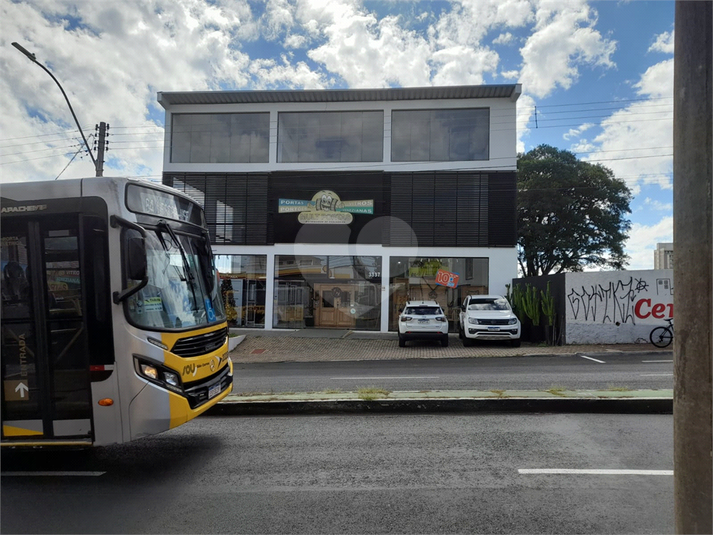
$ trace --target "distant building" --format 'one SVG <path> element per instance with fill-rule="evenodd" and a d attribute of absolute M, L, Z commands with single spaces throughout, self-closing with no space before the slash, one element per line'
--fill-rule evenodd
<path fill-rule="evenodd" d="M 654 269 L 673 269 L 673 243 L 658 243 L 655 251 L 654 252 Z"/>

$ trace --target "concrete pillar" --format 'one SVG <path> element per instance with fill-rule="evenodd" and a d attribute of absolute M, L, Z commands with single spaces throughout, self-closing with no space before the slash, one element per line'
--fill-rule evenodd
<path fill-rule="evenodd" d="M 674 114 L 674 279 L 675 283 L 674 390 L 674 500 L 676 533 L 713 534 L 713 399 L 712 395 L 713 265 L 713 202 L 712 193 L 713 141 L 712 134 L 713 108 L 711 103 L 713 88 L 711 72 L 713 67 L 713 2 L 678 0 L 676 4 L 675 21 Z"/>

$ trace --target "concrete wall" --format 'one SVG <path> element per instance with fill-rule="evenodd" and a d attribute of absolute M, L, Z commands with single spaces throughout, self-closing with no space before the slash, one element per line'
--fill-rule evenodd
<path fill-rule="evenodd" d="M 673 317 L 673 270 L 643 270 L 635 271 L 568 273 L 565 278 L 566 308 L 566 344 L 591 343 L 636 343 L 640 338 L 648 342 L 650 332 L 655 326 L 666 325 L 665 318 Z"/>

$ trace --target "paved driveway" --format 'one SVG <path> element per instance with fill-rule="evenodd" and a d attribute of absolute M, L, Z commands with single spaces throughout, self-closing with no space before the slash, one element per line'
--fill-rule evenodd
<path fill-rule="evenodd" d="M 658 349 L 650 344 L 587 345 L 548 346 L 524 343 L 518 348 L 510 347 L 508 343 L 484 342 L 472 347 L 465 348 L 456 335 L 451 335 L 450 347 L 441 347 L 440 343 L 414 341 L 400 349 L 395 335 L 384 335 L 380 338 L 374 337 L 362 338 L 356 333 L 345 332 L 342 338 L 308 337 L 294 333 L 260 335 L 252 333 L 246 334 L 244 339 L 230 354 L 231 360 L 236 363 L 269 362 L 293 362 L 408 359 L 419 358 L 466 358 L 566 354 L 592 354 L 613 352 L 634 351 L 645 353 L 671 353 L 671 349 Z"/>

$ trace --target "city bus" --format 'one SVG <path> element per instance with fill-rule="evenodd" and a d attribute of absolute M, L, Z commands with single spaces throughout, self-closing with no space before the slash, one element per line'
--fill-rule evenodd
<path fill-rule="evenodd" d="M 228 357 L 228 327 L 203 208 L 189 196 L 168 187 L 136 179 L 101 177 L 80 179 L 3 184 L 0 188 L 2 292 L 1 321 L 2 339 L 2 435 L 0 443 L 3 447 L 96 446 L 124 443 L 171 429 L 191 420 L 222 400 L 232 389 L 233 367 Z"/>

